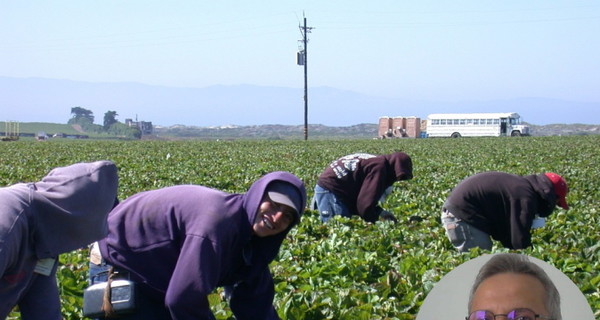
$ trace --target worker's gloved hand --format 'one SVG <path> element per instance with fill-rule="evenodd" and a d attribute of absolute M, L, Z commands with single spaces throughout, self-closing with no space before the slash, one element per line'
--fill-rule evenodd
<path fill-rule="evenodd" d="M 385 210 L 383 210 L 379 215 L 380 219 L 381 219 L 384 221 L 388 221 L 397 222 L 397 220 L 395 216 L 390 212 Z"/>

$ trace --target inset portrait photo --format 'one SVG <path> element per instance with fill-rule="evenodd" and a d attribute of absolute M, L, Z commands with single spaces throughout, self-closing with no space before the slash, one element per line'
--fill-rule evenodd
<path fill-rule="evenodd" d="M 416 320 L 447 319 L 492 320 L 497 319 L 550 319 L 554 320 L 571 319 L 585 319 L 594 320 L 594 315 L 589 304 L 581 291 L 568 277 L 555 267 L 537 258 L 515 253 L 496 253 L 483 255 L 462 264 L 443 277 L 434 287 L 424 301 L 417 316 Z"/>

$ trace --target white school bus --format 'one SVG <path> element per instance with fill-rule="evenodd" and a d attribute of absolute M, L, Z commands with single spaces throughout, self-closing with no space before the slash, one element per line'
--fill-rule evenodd
<path fill-rule="evenodd" d="M 451 137 L 455 138 L 462 137 L 499 136 L 526 136 L 530 134 L 530 128 L 525 124 L 521 124 L 519 113 L 449 113 L 447 114 L 430 114 L 427 118 L 427 122 L 426 137 Z"/>

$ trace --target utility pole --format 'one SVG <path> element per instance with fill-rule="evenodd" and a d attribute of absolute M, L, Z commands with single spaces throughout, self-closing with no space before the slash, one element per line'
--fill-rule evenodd
<path fill-rule="evenodd" d="M 308 140 L 308 92 L 307 69 L 307 48 L 308 38 L 307 34 L 310 33 L 313 28 L 311 27 L 307 27 L 307 20 L 305 15 L 303 19 L 304 24 L 303 26 L 299 26 L 303 39 L 301 40 L 303 44 L 302 50 L 298 52 L 297 59 L 297 65 L 303 65 L 304 69 L 304 140 Z"/>

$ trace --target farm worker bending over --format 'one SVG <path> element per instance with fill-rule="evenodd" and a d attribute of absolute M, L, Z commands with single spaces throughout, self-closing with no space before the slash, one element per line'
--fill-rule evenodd
<path fill-rule="evenodd" d="M 41 181 L 34 183 L 20 183 L 0 189 L 0 318 L 5 319 L 14 306 L 18 305 L 23 320 L 39 319 L 44 320 L 55 320 L 62 319 L 56 276 L 58 255 L 83 247 L 105 236 L 107 215 L 115 203 L 117 193 L 118 179 L 116 166 L 107 160 L 89 163 L 80 163 L 53 169 Z"/>
<path fill-rule="evenodd" d="M 391 191 L 391 186 L 397 181 L 412 179 L 412 160 L 406 153 L 400 152 L 395 153 L 377 156 L 363 153 L 347 155 L 332 162 L 319 177 L 314 191 L 315 195 L 313 203 L 320 212 L 321 221 L 326 222 L 335 215 L 347 217 L 358 215 L 367 222 L 374 222 L 379 219 L 397 221 L 392 213 L 382 209 L 379 205 Z"/>
<path fill-rule="evenodd" d="M 99 265 L 92 265 L 90 272 L 91 283 L 102 278 L 96 276 L 100 270 L 112 265 L 117 273 L 135 282 L 138 289 L 137 309 L 133 314 L 123 316 L 118 319 L 177 319 L 214 319 L 207 297 L 218 287 L 224 287 L 231 309 L 237 319 L 279 319 L 272 302 L 274 297 L 274 284 L 268 265 L 276 256 L 282 242 L 292 227 L 299 223 L 306 204 L 306 193 L 304 184 L 298 177 L 286 172 L 272 172 L 255 181 L 245 194 L 233 194 L 196 185 L 179 185 L 136 194 L 121 202 L 108 216 L 109 232 L 107 237 L 98 242 L 102 260 Z"/>
<path fill-rule="evenodd" d="M 461 181 L 451 192 L 442 208 L 441 219 L 448 237 L 456 249 L 461 252 L 465 252 L 474 247 L 491 250 L 492 246 L 490 237 L 501 242 L 504 247 L 512 249 L 522 249 L 531 246 L 531 228 L 541 227 L 544 223 L 544 218 L 549 216 L 557 205 L 568 210 L 566 199 L 568 187 L 564 179 L 555 173 L 550 173 L 522 176 L 500 172 L 484 172 L 476 174 Z"/>

